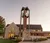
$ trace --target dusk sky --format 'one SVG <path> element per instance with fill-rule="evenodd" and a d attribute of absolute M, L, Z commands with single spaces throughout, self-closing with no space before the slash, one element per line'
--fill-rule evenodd
<path fill-rule="evenodd" d="M 13 22 L 17 24 L 21 23 L 20 22 L 20 16 L 21 12 L 20 12 L 22 7 L 28 7 L 30 10 L 30 23 L 33 24 L 41 24 L 43 29 L 43 31 L 50 31 L 50 0 L 0 0 L 0 16 L 4 17 L 7 25 L 8 24 L 9 24 Z"/>

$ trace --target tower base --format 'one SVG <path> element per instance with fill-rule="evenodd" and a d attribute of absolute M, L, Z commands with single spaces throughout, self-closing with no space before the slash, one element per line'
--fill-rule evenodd
<path fill-rule="evenodd" d="M 22 40 L 30 40 L 31 38 L 30 39 L 30 35 L 29 31 L 25 30 L 24 29 L 22 36 Z"/>

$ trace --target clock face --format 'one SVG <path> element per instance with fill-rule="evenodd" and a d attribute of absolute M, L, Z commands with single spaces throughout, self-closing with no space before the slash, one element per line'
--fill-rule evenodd
<path fill-rule="evenodd" d="M 23 9 L 22 13 L 22 17 L 24 14 L 24 12 L 26 16 L 29 16 L 29 11 L 25 11 L 25 13 Z"/>
<path fill-rule="evenodd" d="M 27 11 L 25 15 L 28 16 L 29 16 L 29 11 Z"/>

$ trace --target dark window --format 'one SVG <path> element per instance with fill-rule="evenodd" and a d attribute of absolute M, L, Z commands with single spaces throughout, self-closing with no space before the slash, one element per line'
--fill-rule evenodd
<path fill-rule="evenodd" d="M 38 34 L 37 35 L 38 37 Z"/>

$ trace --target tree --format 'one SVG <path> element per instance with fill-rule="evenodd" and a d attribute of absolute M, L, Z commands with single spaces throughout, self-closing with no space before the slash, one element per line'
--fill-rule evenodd
<path fill-rule="evenodd" d="M 0 17 L 0 34 L 4 33 L 5 21 L 5 20 L 1 15 Z"/>

